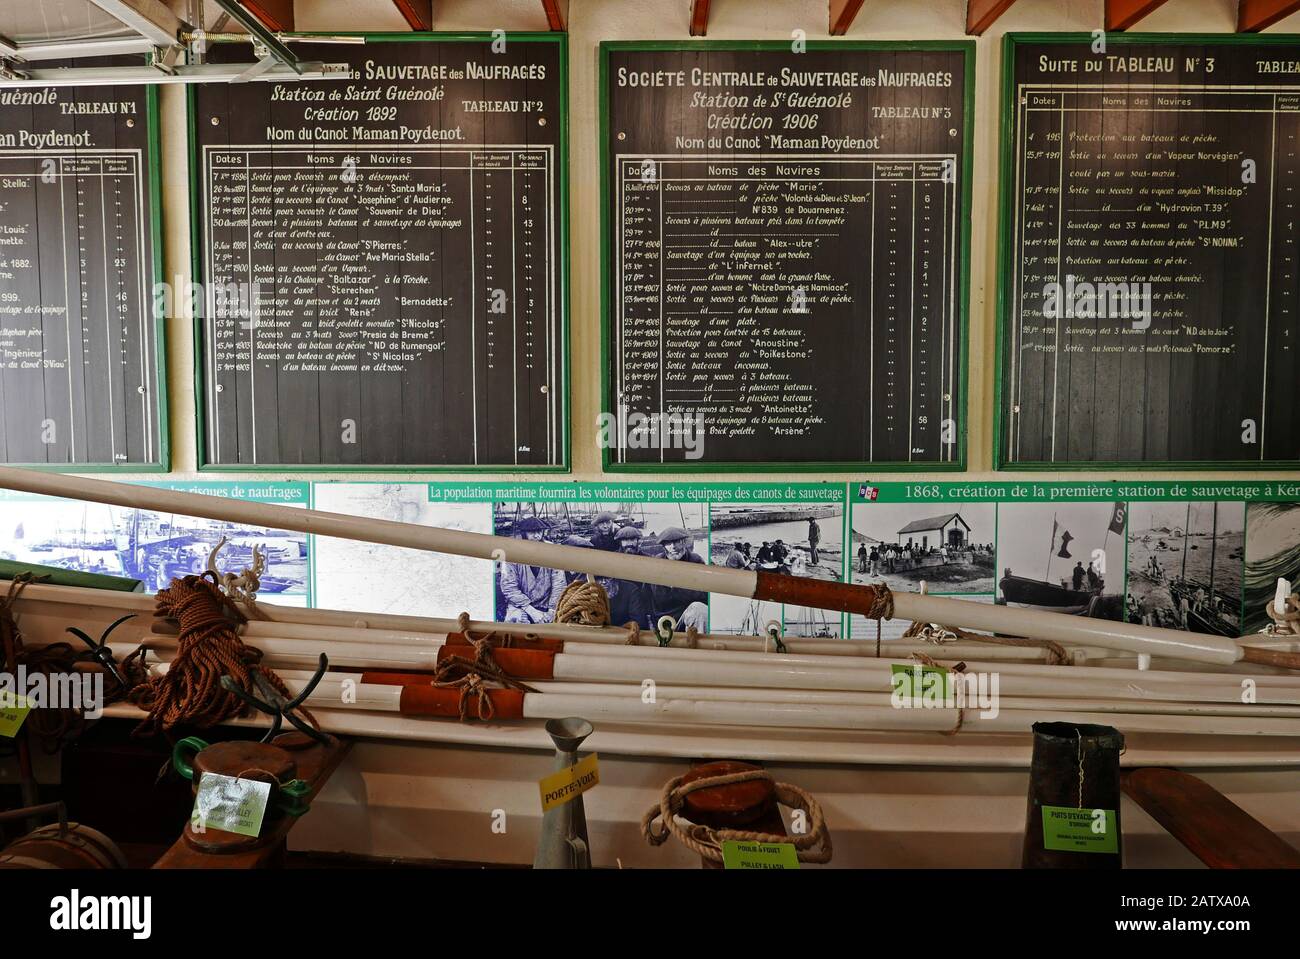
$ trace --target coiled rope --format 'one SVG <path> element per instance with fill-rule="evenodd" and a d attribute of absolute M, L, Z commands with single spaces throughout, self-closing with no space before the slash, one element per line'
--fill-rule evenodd
<path fill-rule="evenodd" d="M 241 714 L 245 703 L 221 686 L 222 675 L 230 675 L 246 691 L 253 693 L 253 676 L 260 673 L 285 700 L 293 696 L 278 675 L 260 664 L 262 652 L 243 643 L 236 630 L 247 621 L 235 604 L 217 585 L 217 576 L 210 571 L 173 580 L 168 588 L 158 591 L 155 616 L 176 620 L 181 628 L 176 654 L 168 671 L 136 687 L 128 698 L 149 713 L 134 732 L 138 735 L 168 734 L 179 726 L 192 725 L 200 729 L 209 728 Z M 310 712 L 300 707 L 303 716 L 319 728 Z"/>
<path fill-rule="evenodd" d="M 821 807 L 812 795 L 792 784 L 775 782 L 766 770 L 757 769 L 699 779 L 683 786 L 684 775 L 666 782 L 658 804 L 650 808 L 642 818 L 641 827 L 642 835 L 651 846 L 660 846 L 671 836 L 696 853 L 713 862 L 723 862 L 722 843 L 732 841 L 793 844 L 800 862 L 827 863 L 832 857 L 831 839 Z M 791 837 L 784 837 L 765 832 L 730 829 L 716 829 L 688 822 L 678 822 L 686 795 L 699 790 L 755 780 L 772 781 L 778 803 L 805 811 L 810 825 L 808 832 Z M 656 820 L 660 821 L 659 829 L 654 828 Z"/>

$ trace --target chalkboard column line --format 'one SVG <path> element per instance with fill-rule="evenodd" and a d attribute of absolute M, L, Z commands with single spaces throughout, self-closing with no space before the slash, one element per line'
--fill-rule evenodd
<path fill-rule="evenodd" d="M 140 380 L 144 398 L 142 406 L 142 431 L 144 440 L 146 461 L 153 462 L 152 404 L 155 400 L 156 387 L 154 378 L 148 375 L 149 357 L 154 354 L 154 338 L 149 332 L 151 327 L 146 321 L 146 316 L 152 316 L 152 302 L 145 285 L 145 267 L 137 270 L 139 288 L 140 306 L 137 315 L 138 341 L 140 345 Z M 143 174 L 143 165 L 132 156 L 130 166 L 133 183 L 138 182 L 140 188 L 136 191 L 137 203 L 137 249 L 142 265 L 145 254 L 143 238 L 146 221 L 144 207 L 145 180 Z"/>
<path fill-rule="evenodd" d="M 250 305 L 249 328 L 249 381 L 251 414 L 249 418 L 252 434 L 252 464 L 258 463 L 256 377 L 257 358 L 255 343 L 255 323 L 252 316 L 253 290 L 254 277 L 252 259 L 253 236 L 252 197 L 253 188 L 252 175 L 251 151 L 245 151 L 246 182 L 245 186 L 246 206 L 246 219 L 249 234 L 246 250 L 248 292 L 248 301 Z M 268 154 L 274 164 L 274 154 Z"/>
<path fill-rule="evenodd" d="M 1063 104 L 1058 103 L 1060 118 L 1060 127 L 1058 139 L 1058 193 L 1057 197 L 1058 213 L 1058 226 L 1056 246 L 1056 277 L 1057 289 L 1061 288 L 1064 253 L 1062 245 L 1063 232 L 1064 198 L 1063 178 L 1064 172 L 1064 139 L 1065 112 Z M 1058 310 L 1053 345 L 1053 376 L 1052 399 L 1051 440 L 1050 458 L 1054 463 L 1056 456 L 1057 414 L 1059 371 L 1059 363 L 1062 336 L 1060 315 L 1064 310 Z"/>
<path fill-rule="evenodd" d="M 67 354 L 67 380 L 70 412 L 76 410 L 73 385 L 73 369 L 84 369 L 80 356 L 74 361 L 72 345 L 70 316 L 71 312 L 71 286 L 69 280 L 67 258 L 66 253 L 61 259 L 63 274 L 63 289 L 65 300 L 65 323 Z M 66 224 L 67 220 L 66 199 L 66 176 L 65 157 L 60 156 L 59 160 L 60 168 L 59 193 L 60 207 L 60 216 L 59 229 L 66 247 Z M 69 415 L 70 456 L 75 462 L 76 450 L 75 415 Z"/>
<path fill-rule="evenodd" d="M 949 366 L 946 392 L 948 399 L 948 420 L 953 426 L 954 441 L 947 445 L 947 459 L 955 462 L 956 444 L 956 421 L 954 415 L 954 405 L 957 388 L 955 372 L 955 361 L 959 332 L 957 320 L 959 312 L 956 287 L 959 257 L 957 230 L 958 219 L 957 200 L 959 190 L 958 181 L 955 176 L 950 190 L 948 207 L 950 226 L 945 238 L 944 263 L 949 275 L 949 295 L 947 304 L 948 354 Z M 954 155 L 953 160 L 955 167 L 961 160 Z M 962 170 L 963 175 L 969 175 L 968 171 Z M 941 431 L 941 441 L 945 431 Z"/>
<path fill-rule="evenodd" d="M 869 398 L 868 421 L 869 433 L 868 456 L 873 462 L 875 458 L 874 443 L 874 432 L 875 418 L 874 414 L 875 384 L 874 348 L 875 330 L 875 286 L 876 274 L 875 265 L 876 207 L 877 202 L 876 191 L 877 175 L 878 171 L 875 163 L 871 163 L 871 218 L 870 241 L 870 278 L 868 284 L 869 312 Z"/>
<path fill-rule="evenodd" d="M 666 411 L 665 402 L 665 389 L 666 373 L 665 369 L 666 327 L 664 305 L 666 292 L 664 285 L 665 256 L 663 239 L 664 205 L 662 163 L 656 180 L 658 200 L 657 222 L 659 230 L 658 240 L 659 286 L 658 293 L 659 319 L 660 360 L 659 369 L 659 410 L 661 415 Z M 666 462 L 665 447 L 661 433 L 659 450 L 661 463 Z"/>
<path fill-rule="evenodd" d="M 919 175 L 919 163 L 913 160 L 911 178 L 912 189 L 911 202 L 911 221 L 909 263 L 910 267 L 909 284 L 909 389 L 908 462 L 913 461 L 915 410 L 915 378 L 916 374 L 915 359 L 915 348 L 916 332 L 915 321 L 917 292 L 916 287 L 916 222 L 918 214 L 917 201 L 917 179 Z"/>
<path fill-rule="evenodd" d="M 104 285 L 104 308 L 105 312 L 104 329 L 106 353 L 109 363 L 106 383 L 108 396 L 110 445 L 109 450 L 110 461 L 117 462 L 116 416 L 113 389 L 113 376 L 114 360 L 110 330 L 113 314 L 108 279 L 109 275 L 108 266 L 109 229 L 106 205 L 107 173 L 102 155 L 99 159 L 100 206 L 103 241 L 101 250 Z"/>
<path fill-rule="evenodd" d="M 476 258 L 474 237 L 476 232 L 474 190 L 474 154 L 471 150 L 469 157 L 469 169 L 468 173 L 470 200 L 469 204 L 470 216 L 470 236 L 471 252 L 470 259 L 471 281 L 470 286 L 471 348 L 471 385 L 474 464 L 479 465 L 478 439 L 479 431 L 477 380 L 477 305 L 478 297 L 476 285 L 477 281 L 475 266 Z"/>
<path fill-rule="evenodd" d="M 1272 246 L 1273 226 L 1276 213 L 1275 204 L 1275 194 L 1277 159 L 1278 98 L 1275 92 L 1271 98 L 1272 143 L 1270 157 L 1269 210 L 1267 239 L 1265 248 L 1267 252 L 1267 264 L 1265 272 L 1265 287 L 1263 352 L 1259 441 L 1259 458 L 1264 461 L 1266 446 L 1266 421 L 1268 404 L 1269 342 L 1271 310 L 1271 298 L 1273 267 L 1273 250 Z"/>

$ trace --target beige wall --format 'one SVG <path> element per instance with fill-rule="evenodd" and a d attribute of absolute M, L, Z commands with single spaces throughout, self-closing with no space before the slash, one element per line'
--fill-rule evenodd
<path fill-rule="evenodd" d="M 573 479 L 598 479 L 602 468 L 594 424 L 600 408 L 600 277 L 597 46 L 604 39 L 688 39 L 690 0 L 572 0 L 570 7 L 571 110 L 571 418 Z M 977 44 L 974 180 L 972 211 L 967 479 L 991 477 L 995 301 L 996 295 L 997 158 L 1000 40 L 1005 31 L 1088 31 L 1101 26 L 1103 0 L 1019 0 Z M 188 279 L 190 256 L 184 93 L 175 86 L 163 88 L 162 101 L 165 248 L 167 276 Z M 709 39 L 787 39 L 795 29 L 803 29 L 809 39 L 826 39 L 828 18 L 826 0 L 713 0 Z M 854 39 L 964 39 L 965 0 L 867 0 L 848 37 Z M 193 360 L 189 331 L 183 323 L 169 321 L 168 340 L 173 476 L 195 476 Z M 540 0 L 435 0 L 437 30 L 545 30 Z M 298 0 L 299 30 L 406 30 L 391 0 Z M 1171 0 L 1139 24 L 1141 31 L 1231 33 L 1235 27 L 1237 0 Z M 1182 473 L 1113 471 L 1092 478 L 1178 478 Z M 1300 32 L 1299 13 L 1274 26 L 1269 32 Z M 690 480 L 744 480 L 744 474 L 690 475 Z M 1262 478 L 1285 474 L 1259 472 L 1254 474 L 1200 474 Z M 823 477 L 834 480 L 863 479 L 863 475 L 847 473 Z M 365 474 L 339 473 L 314 478 L 356 478 Z M 306 478 L 290 473 L 264 478 Z M 520 478 L 523 474 L 500 473 L 500 478 Z M 782 478 L 808 480 L 807 473 Z M 1026 474 L 1005 473 L 1002 478 L 1013 479 Z M 439 479 L 472 478 L 437 474 Z"/>

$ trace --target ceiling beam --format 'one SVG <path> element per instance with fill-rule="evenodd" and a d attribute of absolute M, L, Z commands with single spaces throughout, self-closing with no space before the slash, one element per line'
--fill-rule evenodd
<path fill-rule="evenodd" d="M 541 0 L 547 20 L 550 31 L 561 32 L 567 31 L 569 0 Z"/>
<path fill-rule="evenodd" d="M 862 7 L 864 0 L 829 0 L 829 31 L 831 35 L 840 36 L 847 33 L 853 21 Z"/>
<path fill-rule="evenodd" d="M 432 31 L 433 25 L 433 0 L 392 0 L 413 31 L 422 32 Z"/>
<path fill-rule="evenodd" d="M 690 36 L 703 36 L 707 35 L 710 4 L 709 0 L 691 0 Z"/>
<path fill-rule="evenodd" d="M 294 6 L 293 0 L 241 0 L 242 4 L 268 29 L 277 32 L 291 32 L 295 31 Z"/>
<path fill-rule="evenodd" d="M 1300 9 L 1300 0 L 1239 0 L 1237 32 L 1258 32 Z"/>
<path fill-rule="evenodd" d="M 1105 29 L 1109 31 L 1123 31 L 1134 25 L 1163 4 L 1166 0 L 1105 0 Z"/>
<path fill-rule="evenodd" d="M 1016 0 L 968 0 L 966 34 L 974 36 L 982 35 Z"/>
<path fill-rule="evenodd" d="M 177 44 L 179 35 L 184 25 L 161 0 L 92 0 L 93 4 L 122 23 L 148 39 L 152 45 L 167 48 Z"/>
<path fill-rule="evenodd" d="M 254 49 L 259 59 L 267 55 L 272 56 L 279 63 L 297 72 L 301 72 L 302 66 L 296 55 L 268 28 L 237 0 L 215 0 L 218 6 L 233 19 L 242 25 L 254 39 Z"/>

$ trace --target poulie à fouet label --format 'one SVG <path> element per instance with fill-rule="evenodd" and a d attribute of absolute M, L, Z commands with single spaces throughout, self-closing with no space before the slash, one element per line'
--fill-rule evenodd
<path fill-rule="evenodd" d="M 1118 853 L 1118 836 L 1114 810 L 1050 806 L 1041 806 L 1044 850 L 1104 853 Z"/>
<path fill-rule="evenodd" d="M 210 828 L 252 837 L 259 836 L 272 786 L 266 782 L 237 778 L 214 773 L 204 773 L 200 781 L 191 818 L 191 828 L 197 832 Z"/>
<path fill-rule="evenodd" d="M 570 801 L 599 783 L 599 776 L 597 754 L 592 753 L 575 764 L 548 776 L 539 781 L 539 786 L 543 812 Z"/>
<path fill-rule="evenodd" d="M 2 691 L 0 695 L 0 737 L 13 738 L 21 727 L 31 710 L 26 698 L 9 691 Z"/>
<path fill-rule="evenodd" d="M 800 869 L 795 846 L 789 843 L 760 843 L 747 841 L 725 840 L 722 845 L 724 869 Z"/>

